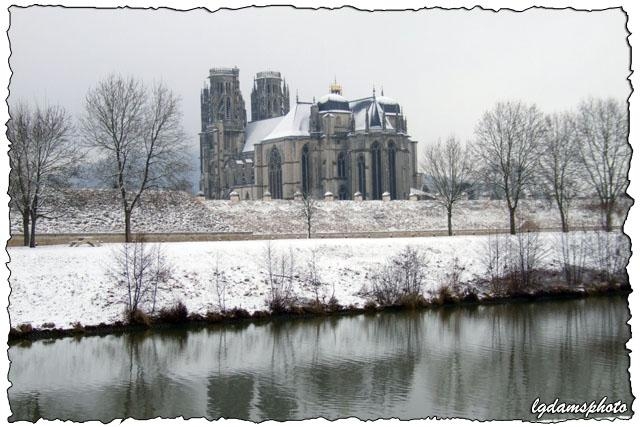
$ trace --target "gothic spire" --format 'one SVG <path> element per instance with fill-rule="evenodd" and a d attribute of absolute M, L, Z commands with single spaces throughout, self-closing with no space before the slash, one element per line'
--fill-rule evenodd
<path fill-rule="evenodd" d="M 368 106 L 367 107 L 365 113 L 365 131 L 368 132 L 369 130 L 369 109 L 371 104 Z"/>

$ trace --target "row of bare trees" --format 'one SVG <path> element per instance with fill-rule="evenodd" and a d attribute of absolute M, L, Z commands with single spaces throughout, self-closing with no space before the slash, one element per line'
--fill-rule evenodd
<path fill-rule="evenodd" d="M 47 199 L 61 187 L 65 186 L 74 173 L 74 169 L 79 158 L 79 152 L 76 146 L 72 143 L 71 136 L 74 131 L 69 114 L 62 108 L 57 106 L 31 108 L 23 102 L 12 108 L 11 117 L 7 125 L 7 138 L 11 141 L 9 186 L 8 190 L 12 205 L 22 218 L 24 241 L 25 246 L 35 247 L 36 224 L 38 219 L 53 213 L 45 210 Z"/>
<path fill-rule="evenodd" d="M 179 97 L 160 82 L 149 87 L 137 78 L 111 75 L 89 90 L 84 101 L 85 112 L 75 125 L 71 116 L 60 106 L 31 106 L 22 102 L 10 107 L 7 135 L 11 144 L 9 153 L 11 169 L 9 187 L 12 207 L 22 215 L 24 244 L 35 247 L 36 220 L 51 213 L 43 210 L 45 203 L 55 192 L 66 186 L 82 164 L 90 164 L 95 176 L 103 183 L 117 189 L 122 207 L 126 242 L 132 241 L 131 216 L 144 192 L 152 188 L 172 188 L 181 183 L 188 168 Z"/>
<path fill-rule="evenodd" d="M 508 208 L 511 235 L 516 233 L 516 216 L 519 203 L 527 191 L 543 193 L 554 201 L 558 209 L 563 231 L 569 231 L 569 210 L 576 197 L 593 197 L 597 199 L 602 216 L 603 227 L 610 232 L 613 228 L 613 214 L 620 199 L 626 192 L 631 149 L 628 143 L 628 112 L 625 104 L 612 99 L 590 99 L 581 103 L 575 112 L 545 115 L 535 106 L 519 102 L 501 102 L 483 115 L 476 127 L 474 140 L 465 146 L 454 136 L 443 142 L 439 141 L 427 147 L 423 166 L 432 183 L 431 188 L 447 211 L 449 235 L 453 234 L 451 220 L 454 205 L 466 196 L 471 186 L 481 183 L 498 190 Z"/>

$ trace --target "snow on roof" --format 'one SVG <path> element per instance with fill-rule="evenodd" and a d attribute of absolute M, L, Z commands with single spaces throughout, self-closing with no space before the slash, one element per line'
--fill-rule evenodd
<path fill-rule="evenodd" d="M 362 131 L 366 130 L 366 124 L 367 110 L 368 108 L 369 128 L 378 129 L 382 128 L 379 120 L 381 120 L 383 113 L 382 107 L 378 103 L 378 97 L 374 103 L 374 98 L 370 97 L 370 98 L 361 99 L 350 103 L 350 107 L 353 113 L 355 124 L 355 131 Z M 386 129 L 393 130 L 394 128 L 388 118 L 386 118 Z M 374 116 L 377 111 L 378 121 L 374 121 Z"/>
<path fill-rule="evenodd" d="M 254 151 L 254 145 L 261 142 L 284 118 L 283 116 L 251 122 L 247 123 L 245 130 L 245 144 L 242 152 L 250 152 Z"/>
<path fill-rule="evenodd" d="M 379 104 L 392 105 L 397 105 L 398 103 L 397 101 L 392 98 L 384 96 L 378 96 L 377 95 L 376 100 Z"/>
<path fill-rule="evenodd" d="M 309 136 L 309 122 L 311 105 L 298 103 L 288 114 L 284 116 L 280 122 L 263 140 L 268 140 L 289 137 Z"/>
<path fill-rule="evenodd" d="M 324 103 L 328 101 L 345 102 L 349 103 L 348 102 L 348 100 L 342 96 L 338 94 L 331 93 L 325 95 L 320 98 L 319 97 L 318 103 Z"/>

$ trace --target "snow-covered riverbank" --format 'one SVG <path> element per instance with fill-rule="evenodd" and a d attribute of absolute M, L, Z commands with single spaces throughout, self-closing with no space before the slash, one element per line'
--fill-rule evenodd
<path fill-rule="evenodd" d="M 123 319 L 125 289 L 117 286 L 110 273 L 119 244 L 110 244 L 99 247 L 44 246 L 33 249 L 18 247 L 9 248 L 12 290 L 9 309 L 12 327 L 27 323 L 39 328 L 45 323 L 54 323 L 56 328 L 69 328 L 76 322 L 86 325 L 109 324 Z M 420 250 L 427 259 L 425 293 L 434 292 L 452 272 L 454 260 L 458 260 L 460 281 L 465 282 L 485 277 L 487 272 L 486 257 L 488 236 L 459 236 L 452 237 L 373 239 L 297 240 L 278 240 L 271 243 L 273 251 L 281 253 L 292 251 L 299 271 L 303 270 L 314 248 L 319 266 L 319 276 L 325 285 L 323 291 L 327 299 L 334 294 L 339 304 L 362 307 L 367 299 L 361 292 L 370 285 L 371 273 L 408 245 Z M 158 291 L 157 308 L 167 307 L 179 301 L 183 301 L 189 312 L 202 314 L 219 308 L 217 293 L 211 280 L 217 257 L 220 270 L 224 271 L 230 283 L 226 292 L 226 308 L 240 307 L 250 312 L 265 310 L 268 291 L 264 258 L 267 241 L 218 242 L 164 243 L 163 250 L 168 261 L 173 267 L 173 281 Z M 560 233 L 540 233 L 539 238 L 545 249 L 545 255 L 539 264 L 540 269 L 558 269 L 560 260 L 559 245 Z M 303 298 L 312 298 L 313 292 L 300 281 L 295 284 L 295 294 Z"/>

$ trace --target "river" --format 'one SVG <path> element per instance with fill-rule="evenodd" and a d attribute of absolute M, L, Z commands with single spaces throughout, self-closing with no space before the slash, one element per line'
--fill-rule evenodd
<path fill-rule="evenodd" d="M 530 410 L 536 396 L 542 401 L 590 402 L 606 396 L 609 403 L 620 399 L 630 409 L 623 415 L 630 416 L 632 400 L 629 379 L 629 359 L 625 344 L 630 337 L 627 298 L 615 296 L 583 299 L 443 308 L 412 312 L 389 312 L 365 315 L 188 328 L 26 342 L 9 347 L 11 421 L 46 419 L 111 421 L 116 418 L 190 417 L 287 420 L 321 417 L 332 419 L 354 416 L 363 419 L 389 418 L 412 419 L 430 416 L 484 419 L 535 419 Z"/>

